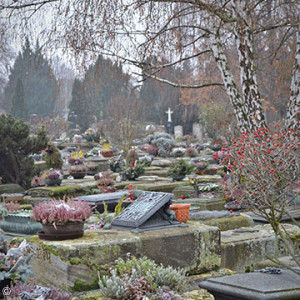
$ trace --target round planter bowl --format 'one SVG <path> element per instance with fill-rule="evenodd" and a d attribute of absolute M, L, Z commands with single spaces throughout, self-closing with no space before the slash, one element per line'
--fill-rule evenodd
<path fill-rule="evenodd" d="M 58 235 L 63 234 L 61 235 L 72 234 L 81 233 L 83 230 L 84 223 L 77 222 L 75 223 L 70 223 L 62 225 L 56 225 L 56 229 L 53 224 L 42 224 L 44 233 L 48 235 Z"/>
<path fill-rule="evenodd" d="M 189 217 L 189 215 L 191 204 L 171 204 L 169 208 L 169 209 L 174 211 L 175 213 L 176 218 L 178 221 L 179 222 L 185 223 L 188 221 Z"/>
<path fill-rule="evenodd" d="M 73 176 L 74 179 L 83 179 L 85 177 L 86 173 L 84 170 L 84 172 L 74 171 L 70 171 L 70 175 Z"/>
<path fill-rule="evenodd" d="M 45 184 L 48 186 L 60 186 L 60 185 L 62 181 L 60 178 L 52 179 L 47 178 L 46 180 L 45 178 Z"/>
<path fill-rule="evenodd" d="M 185 175 L 184 175 L 171 174 L 167 176 L 171 177 L 174 181 L 180 181 L 184 179 L 185 177 Z"/>

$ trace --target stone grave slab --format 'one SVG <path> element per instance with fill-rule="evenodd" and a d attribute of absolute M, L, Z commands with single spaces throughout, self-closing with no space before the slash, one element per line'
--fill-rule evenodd
<path fill-rule="evenodd" d="M 171 165 L 173 161 L 172 160 L 164 159 L 154 159 L 151 164 L 151 166 L 162 167 L 169 167 Z"/>
<path fill-rule="evenodd" d="M 74 201 L 78 201 L 80 198 L 82 201 L 86 201 L 88 202 L 90 206 L 96 206 L 97 211 L 101 213 L 105 212 L 104 211 L 104 207 L 103 202 L 105 202 L 108 207 L 108 211 L 113 212 L 120 199 L 129 194 L 129 191 L 120 191 L 118 192 L 101 194 L 82 196 L 74 198 Z"/>
<path fill-rule="evenodd" d="M 0 187 L 0 194 L 7 193 L 21 193 L 25 191 L 24 188 L 17 184 L 1 184 Z"/>
<path fill-rule="evenodd" d="M 222 267 L 230 269 L 239 272 L 244 272 L 252 268 L 252 266 L 261 261 L 267 259 L 267 257 L 275 257 L 275 236 L 270 224 L 266 225 L 262 225 L 231 230 L 221 232 L 221 245 Z M 300 228 L 294 225 L 284 224 L 284 228 L 288 233 L 296 246 L 300 244 Z M 279 257 L 285 256 L 288 254 L 282 241 L 279 239 Z M 297 255 L 300 255 L 300 250 L 297 246 L 295 247 Z"/>
<path fill-rule="evenodd" d="M 74 240 L 58 241 L 47 241 L 39 240 L 37 236 L 28 237 L 26 239 L 30 245 L 30 251 L 35 253 L 30 263 L 38 283 L 63 287 L 68 290 L 74 289 L 78 283 L 88 285 L 92 285 L 97 278 L 97 270 L 101 269 L 108 272 L 110 267 L 114 266 L 116 259 L 121 258 L 125 259 L 130 252 L 132 256 L 141 257 L 146 256 L 159 264 L 161 263 L 165 266 L 171 265 L 175 268 L 182 268 L 190 274 L 197 274 L 204 270 L 211 270 L 219 267 L 221 262 L 219 231 L 217 227 L 201 226 L 195 226 L 171 228 L 143 232 L 138 234 L 129 231 L 113 230 L 114 229 L 106 230 L 101 229 L 95 230 L 86 230 L 83 237 Z M 24 240 L 19 238 L 18 242 Z"/>
<path fill-rule="evenodd" d="M 200 211 L 194 211 L 194 210 L 190 212 L 189 224 L 197 225 L 198 224 L 205 224 L 211 226 L 216 226 L 221 230 L 219 231 L 224 231 L 236 229 L 243 227 L 249 227 L 255 225 L 251 218 L 244 215 L 240 215 L 239 213 L 231 213 L 225 210 L 221 211 L 215 211 L 217 210 L 210 211 L 206 210 Z"/>
<path fill-rule="evenodd" d="M 169 206 L 172 202 L 173 194 L 167 193 L 146 192 L 142 192 L 140 196 L 129 206 L 112 221 L 112 228 L 117 229 L 134 231 L 135 232 L 139 232 L 157 229 L 169 228 L 170 227 L 187 226 L 186 224 L 182 224 L 174 220 L 173 216 L 169 210 Z"/>
<path fill-rule="evenodd" d="M 288 299 L 300 299 L 300 276 L 289 270 L 282 269 L 280 274 L 272 274 L 257 272 L 227 276 L 219 278 L 212 278 L 199 283 L 200 287 L 208 290 L 214 296 L 215 300 L 265 300 Z"/>
<path fill-rule="evenodd" d="M 174 203 L 188 203 L 195 207 L 196 207 L 200 210 L 224 210 L 224 200 L 217 196 L 214 196 L 210 197 L 205 195 L 201 195 L 197 198 L 192 198 L 180 199 L 174 200 Z"/>

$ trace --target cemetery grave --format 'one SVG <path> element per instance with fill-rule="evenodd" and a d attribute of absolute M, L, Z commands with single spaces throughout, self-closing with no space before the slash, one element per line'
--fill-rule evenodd
<path fill-rule="evenodd" d="M 109 171 L 110 161 L 106 158 L 101 157 L 100 150 L 90 152 L 91 156 L 85 159 L 83 163 L 97 165 L 96 181 L 93 175 L 86 175 L 81 179 L 71 178 L 67 168 L 60 186 L 39 186 L 28 189 L 25 195 L 15 193 L 23 191 L 16 186 L 0 185 L 3 200 L 18 200 L 20 204 L 33 205 L 56 198 L 62 199 L 65 195 L 74 197 L 74 201 L 86 201 L 99 212 L 84 225 L 83 237 L 61 241 L 53 241 L 43 240 L 43 235 L 34 235 L 42 230 L 40 224 L 29 220 L 30 212 L 8 213 L 0 224 L 5 235 L 20 236 L 14 239 L 14 243 L 20 243 L 25 235 L 30 247 L 30 251 L 34 253 L 30 263 L 34 273 L 42 285 L 53 285 L 73 293 L 84 292 L 98 288 L 97 270 L 103 275 L 108 273 L 109 268 L 113 267 L 116 260 L 121 258 L 126 259 L 127 255 L 139 258 L 145 256 L 158 264 L 162 263 L 165 267 L 169 265 L 175 268 L 181 268 L 190 275 L 200 275 L 205 271 L 228 269 L 241 273 L 251 270 L 264 263 L 269 256 L 274 256 L 275 238 L 272 228 L 268 225 L 254 226 L 254 222 L 263 221 L 249 212 L 225 210 L 223 194 L 219 187 L 222 168 L 218 165 L 209 148 L 204 148 L 197 156 L 189 157 L 155 157 L 145 169 L 145 173 L 134 180 L 117 180 L 122 171 Z M 181 159 L 188 164 L 206 161 L 204 174 L 188 175 L 181 181 L 174 181 L 168 175 L 169 168 Z M 188 223 L 177 222 L 175 215 L 168 207 L 172 204 L 191 204 Z M 105 177 L 113 179 L 112 187 L 116 190 L 110 192 L 104 192 L 98 188 L 98 180 Z M 285 225 L 295 245 L 299 245 L 300 230 L 295 225 Z M 203 284 L 215 297 L 219 297 L 213 286 L 224 283 L 213 279 Z M 279 258 L 284 259 L 288 254 L 280 240 Z M 291 212 L 294 218 L 299 218 L 299 211 L 296 207 Z M 79 149 L 70 144 L 65 144 L 73 151 Z M 138 150 L 138 154 L 141 158 L 148 153 Z M 211 293 L 203 294 L 208 299 L 212 299 Z M 193 287 L 204 279 L 199 277 Z M 180 130 L 175 127 L 180 138 Z M 200 288 L 195 294 L 202 293 Z M 196 180 L 195 186 L 191 180 Z"/>

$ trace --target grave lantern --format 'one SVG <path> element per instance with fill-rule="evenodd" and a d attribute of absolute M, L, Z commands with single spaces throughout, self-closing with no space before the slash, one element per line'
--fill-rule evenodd
<path fill-rule="evenodd" d="M 199 196 L 199 190 L 198 185 L 199 181 L 197 175 L 189 175 L 187 176 L 189 180 L 189 184 L 193 186 L 194 187 L 195 197 L 198 198 Z"/>

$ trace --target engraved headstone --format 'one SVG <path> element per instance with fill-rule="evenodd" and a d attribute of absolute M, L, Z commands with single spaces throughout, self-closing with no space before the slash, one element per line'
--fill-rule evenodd
<path fill-rule="evenodd" d="M 176 126 L 174 128 L 174 133 L 175 139 L 182 138 L 183 134 L 183 127 L 180 125 Z"/>
<path fill-rule="evenodd" d="M 202 139 L 203 137 L 203 130 L 201 125 L 197 123 L 194 123 L 193 126 L 193 136 L 194 136 L 199 139 Z"/>
<path fill-rule="evenodd" d="M 168 193 L 148 192 L 142 192 L 140 196 L 137 199 L 112 221 L 112 228 L 125 230 L 129 230 L 135 232 L 140 232 L 148 230 L 160 229 L 164 228 L 182 226 L 184 225 L 174 220 L 173 214 L 169 211 L 169 207 L 172 202 L 173 194 Z"/>

